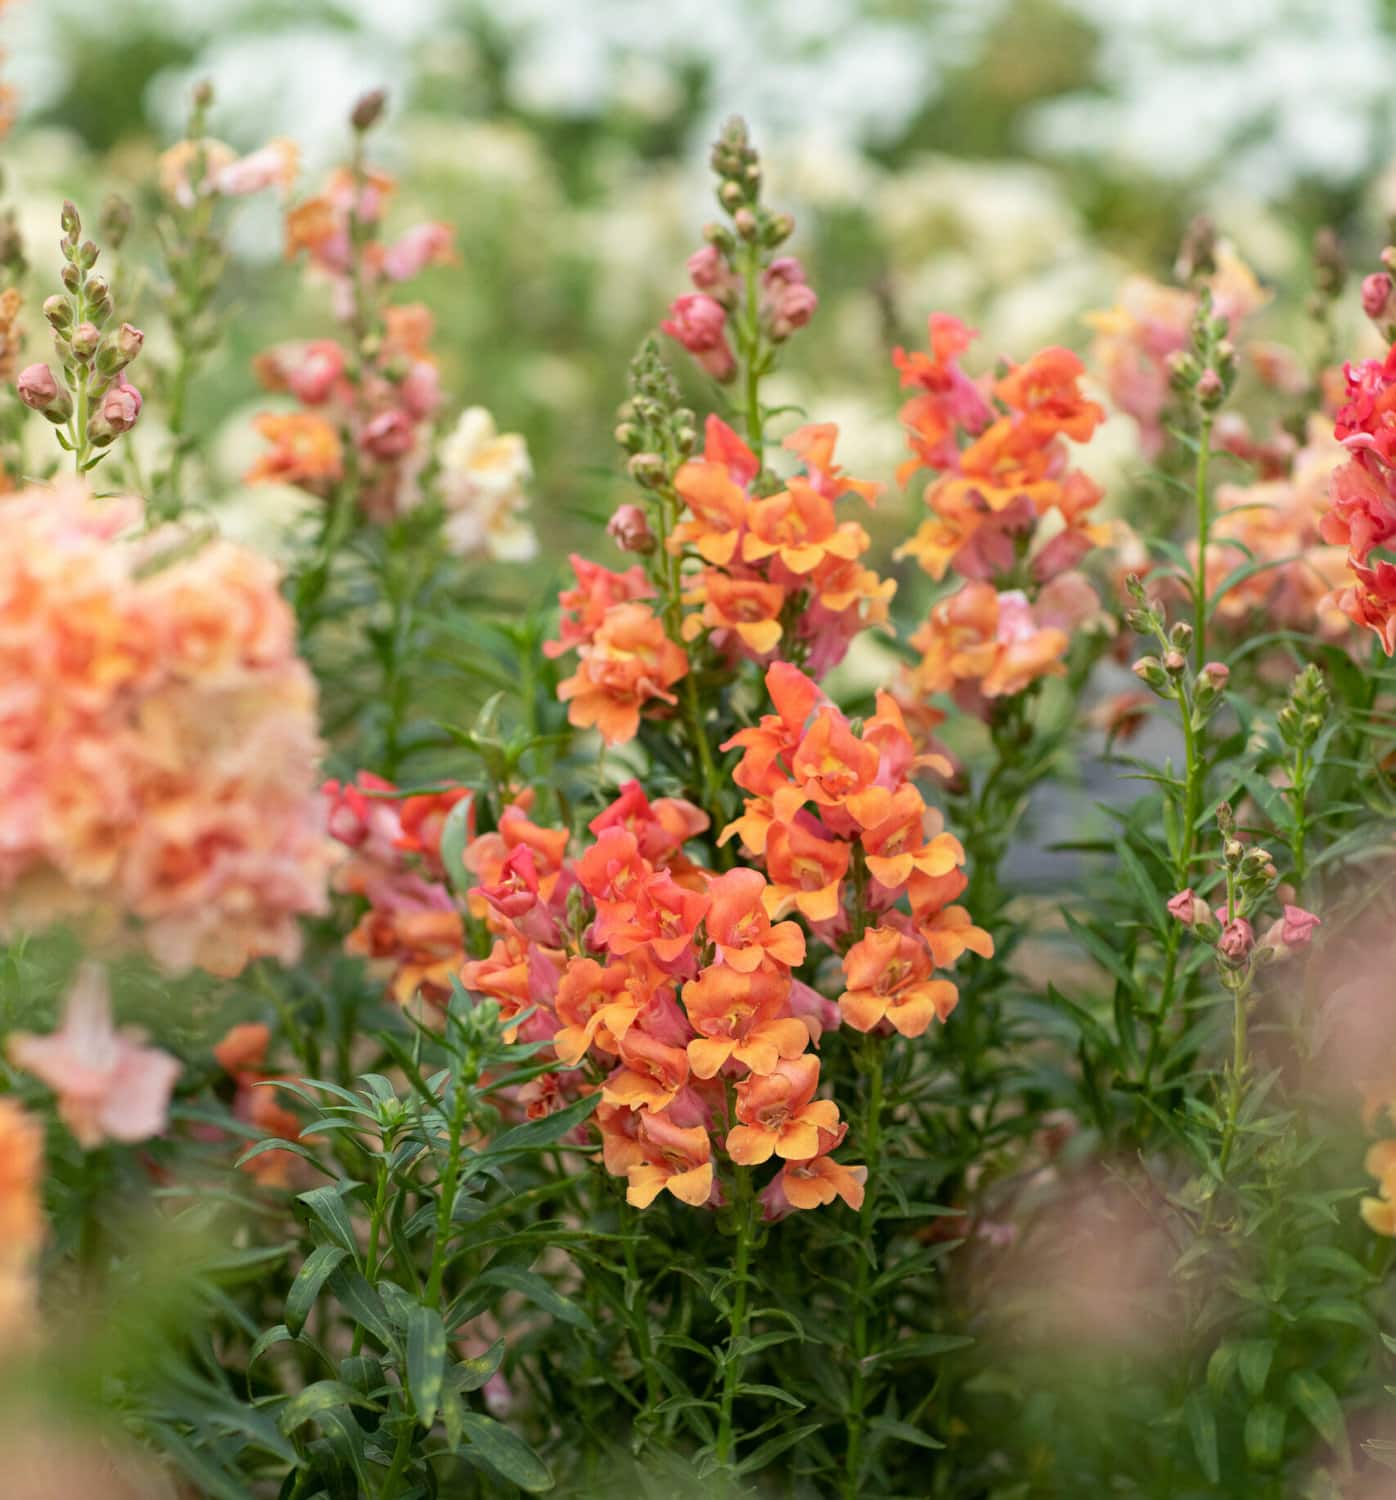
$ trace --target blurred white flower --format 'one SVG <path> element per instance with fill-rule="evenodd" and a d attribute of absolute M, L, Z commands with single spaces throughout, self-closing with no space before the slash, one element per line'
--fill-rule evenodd
<path fill-rule="evenodd" d="M 533 472 L 525 441 L 520 434 L 499 434 L 493 417 L 484 407 L 476 406 L 464 410 L 454 430 L 439 444 L 439 490 L 446 513 L 444 534 L 448 551 L 460 557 L 482 557 L 501 562 L 524 562 L 538 554 L 538 539 L 531 525 L 521 517 L 528 503 L 525 487 Z"/>

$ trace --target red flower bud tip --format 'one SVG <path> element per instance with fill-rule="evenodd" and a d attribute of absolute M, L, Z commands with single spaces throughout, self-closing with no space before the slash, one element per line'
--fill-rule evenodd
<path fill-rule="evenodd" d="M 1234 964 L 1240 964 L 1245 960 L 1255 946 L 1254 930 L 1246 918 L 1236 917 L 1226 922 L 1217 944 L 1218 953 L 1225 959 Z"/>

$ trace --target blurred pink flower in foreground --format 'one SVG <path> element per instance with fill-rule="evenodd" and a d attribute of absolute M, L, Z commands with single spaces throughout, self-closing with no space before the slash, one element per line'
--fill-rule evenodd
<path fill-rule="evenodd" d="M 169 1099 L 181 1065 L 173 1056 L 145 1044 L 145 1033 L 131 1027 L 113 1027 L 106 971 L 96 964 L 84 964 L 71 990 L 61 1028 L 45 1036 L 19 1032 L 10 1039 L 8 1050 L 11 1062 L 45 1082 L 57 1096 L 60 1116 L 80 1145 L 89 1150 L 109 1140 L 133 1143 L 161 1134 L 167 1124 Z"/>

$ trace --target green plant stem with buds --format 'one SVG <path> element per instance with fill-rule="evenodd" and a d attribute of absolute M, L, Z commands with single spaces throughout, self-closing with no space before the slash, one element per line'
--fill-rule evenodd
<path fill-rule="evenodd" d="M 1194 488 L 1198 550 L 1193 590 L 1194 600 L 1194 635 L 1195 661 L 1199 672 L 1206 662 L 1208 609 L 1206 567 L 1211 515 L 1209 480 L 1210 451 L 1214 412 L 1204 411 L 1200 419 L 1195 471 Z"/>
<path fill-rule="evenodd" d="M 886 1039 L 869 1034 L 861 1038 L 860 1069 L 867 1083 L 860 1138 L 869 1177 L 859 1214 L 854 1285 L 853 1357 L 847 1424 L 847 1444 L 843 1492 L 847 1500 L 855 1500 L 859 1494 L 866 1420 L 866 1371 L 869 1348 L 870 1277 L 875 1267 L 873 1243 L 877 1219 L 877 1190 L 881 1177 L 881 1145 Z"/>

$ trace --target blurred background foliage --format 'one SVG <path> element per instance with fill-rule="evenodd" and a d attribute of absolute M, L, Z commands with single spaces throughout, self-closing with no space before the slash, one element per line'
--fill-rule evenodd
<path fill-rule="evenodd" d="M 208 76 L 218 90 L 213 130 L 241 150 L 283 134 L 304 148 L 304 192 L 342 154 L 344 113 L 360 90 L 383 82 L 393 91 L 393 118 L 376 145 L 403 184 L 402 223 L 419 213 L 453 223 L 461 262 L 424 279 L 448 392 L 527 435 L 537 472 L 533 517 L 545 540 L 539 563 L 489 587 L 532 598 L 559 576 L 567 549 L 587 546 L 622 489 L 610 435 L 627 357 L 685 283 L 681 264 L 704 222 L 704 145 L 725 113 L 746 113 L 763 148 L 773 201 L 791 206 L 822 308 L 772 396 L 842 425 L 850 469 L 886 476 L 900 452 L 889 345 L 919 340 L 930 309 L 954 310 L 983 329 L 985 355 L 1022 357 L 1046 340 L 1083 344 L 1082 312 L 1109 303 L 1126 270 L 1165 273 L 1188 216 L 1209 209 L 1265 278 L 1302 283 L 1309 239 L 1324 221 L 1375 250 L 1384 226 L 1381 175 L 1390 155 L 1396 4 L 1351 0 L 1338 17 L 1326 0 L 1232 0 L 1210 7 L 1165 0 L 549 0 L 125 0 L 14 0 L 1 29 L 21 114 L 5 154 L 13 193 L 42 265 L 60 195 L 93 210 L 109 189 L 139 195 L 157 151 L 181 134 L 192 82 Z M 328 331 L 281 257 L 276 207 L 249 203 L 236 221 L 226 340 L 199 386 L 196 417 L 215 441 L 207 485 L 229 506 L 226 525 L 266 542 L 291 499 L 281 491 L 239 492 L 239 477 L 255 450 L 253 354 L 279 339 Z M 912 618 L 925 594 L 886 554 L 907 528 L 907 506 L 878 513 L 879 567 L 900 573 Z M 1128 431 L 1093 445 L 1096 469 L 1134 465 Z"/>

